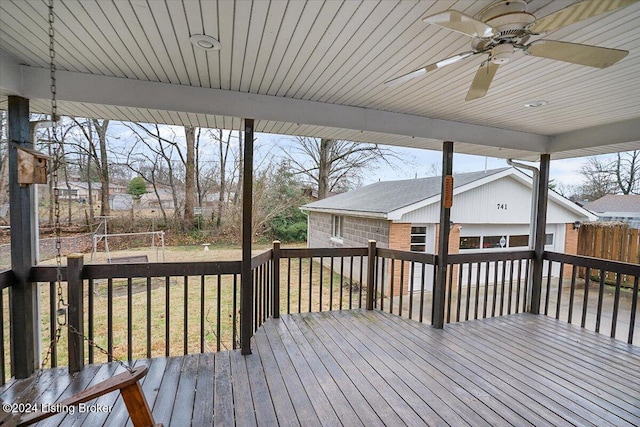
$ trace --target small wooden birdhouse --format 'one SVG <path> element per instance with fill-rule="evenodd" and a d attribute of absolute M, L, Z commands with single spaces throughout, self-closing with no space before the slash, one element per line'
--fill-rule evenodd
<path fill-rule="evenodd" d="M 47 170 L 49 157 L 35 150 L 21 147 L 17 147 L 18 152 L 18 182 L 20 185 L 35 184 L 46 184 L 48 175 Z"/>

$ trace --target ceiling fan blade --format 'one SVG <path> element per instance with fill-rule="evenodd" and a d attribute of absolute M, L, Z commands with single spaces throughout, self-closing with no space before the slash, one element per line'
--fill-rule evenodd
<path fill-rule="evenodd" d="M 499 66 L 488 60 L 481 64 L 476 73 L 473 81 L 465 99 L 467 101 L 477 99 L 485 96 L 489 88 Z"/>
<path fill-rule="evenodd" d="M 447 10 L 441 13 L 425 17 L 422 19 L 426 23 L 443 27 L 472 37 L 489 38 L 495 35 L 494 29 L 490 26 L 467 15 L 461 13 L 455 10 Z"/>
<path fill-rule="evenodd" d="M 576 64 L 600 68 L 605 68 L 614 64 L 628 55 L 629 51 L 573 43 L 545 40 L 538 40 L 527 46 L 525 51 L 532 56 L 542 57 Z"/>
<path fill-rule="evenodd" d="M 537 20 L 527 28 L 533 33 L 537 34 L 550 32 L 580 21 L 624 7 L 632 4 L 640 0 L 608 0 L 606 1 L 586 0 L 567 7 Z"/>
<path fill-rule="evenodd" d="M 390 80 L 383 83 L 388 87 L 392 87 L 423 75 L 430 71 L 433 71 L 439 68 L 452 64 L 461 60 L 482 52 L 476 52 L 471 51 L 467 52 L 464 52 L 431 64 L 406 74 Z"/>

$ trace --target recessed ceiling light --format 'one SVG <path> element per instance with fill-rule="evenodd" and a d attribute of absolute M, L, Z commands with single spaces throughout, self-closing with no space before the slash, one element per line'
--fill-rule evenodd
<path fill-rule="evenodd" d="M 545 100 L 538 100 L 530 103 L 524 104 L 524 107 L 529 108 L 535 108 L 544 106 L 548 104 L 549 102 Z"/>
<path fill-rule="evenodd" d="M 206 50 L 220 50 L 221 46 L 220 42 L 216 39 L 210 36 L 206 35 L 199 34 L 195 34 L 190 37 L 190 42 L 195 46 L 201 49 Z"/>

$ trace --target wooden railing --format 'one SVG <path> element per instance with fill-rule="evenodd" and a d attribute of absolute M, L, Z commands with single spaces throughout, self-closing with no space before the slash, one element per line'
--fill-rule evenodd
<path fill-rule="evenodd" d="M 0 271 L 0 385 L 5 384 L 7 378 L 10 373 L 8 361 L 10 360 L 9 349 L 10 340 L 8 305 L 8 293 L 10 285 L 12 281 L 13 274 L 11 270 Z"/>
<path fill-rule="evenodd" d="M 70 259 L 69 267 L 62 267 L 62 293 L 68 301 L 75 299 L 86 308 L 84 317 L 74 317 L 71 306 L 68 320 L 85 335 L 84 339 L 94 342 L 105 351 L 83 342 L 83 337 L 63 335 L 59 344 L 51 346 L 50 368 L 78 360 L 93 363 L 111 360 L 111 355 L 127 360 L 239 348 L 241 261 L 107 264 L 85 264 Z M 286 249 L 276 241 L 273 248 L 252 258 L 253 283 L 252 330 L 256 330 L 269 318 L 288 313 L 364 308 L 381 310 L 422 322 L 431 323 L 433 310 L 432 290 L 436 280 L 437 260 L 436 255 L 379 248 L 372 241 L 368 247 Z M 634 341 L 640 265 L 546 252 L 541 305 L 543 313 L 598 331 L 605 330 L 613 337 L 625 335 L 629 344 Z M 446 279 L 445 322 L 449 323 L 519 313 L 527 310 L 529 273 L 534 251 L 463 254 L 449 254 Z M 55 267 L 37 266 L 32 268 L 30 280 L 41 283 L 42 345 L 44 352 L 56 335 L 57 288 Z M 0 272 L 0 382 L 4 383 L 9 375 L 8 288 L 12 282 L 12 272 Z M 69 338 L 88 351 L 86 355 L 68 353 Z M 67 291 L 67 277 L 72 281 Z"/>
<path fill-rule="evenodd" d="M 637 341 L 639 335 L 635 327 L 638 309 L 640 265 L 589 257 L 550 252 L 545 252 L 544 259 L 548 261 L 547 278 L 542 290 L 541 311 L 545 314 L 594 331 L 598 333 L 608 333 L 612 338 L 625 337 L 628 344 L 633 344 L 635 334 Z M 551 274 L 554 268 L 558 269 L 558 275 Z"/>

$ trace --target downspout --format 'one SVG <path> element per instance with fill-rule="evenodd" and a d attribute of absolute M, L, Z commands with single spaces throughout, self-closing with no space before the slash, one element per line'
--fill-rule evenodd
<path fill-rule="evenodd" d="M 513 167 L 527 169 L 533 173 L 533 177 L 532 198 L 531 202 L 530 225 L 528 244 L 530 250 L 535 250 L 536 221 L 537 215 L 536 208 L 539 195 L 538 191 L 539 177 L 539 171 L 536 167 L 529 165 L 513 161 L 512 159 L 507 159 L 507 164 Z"/>

